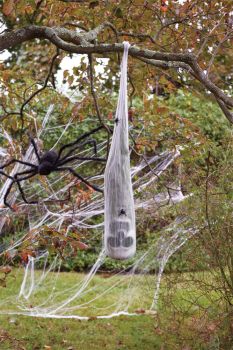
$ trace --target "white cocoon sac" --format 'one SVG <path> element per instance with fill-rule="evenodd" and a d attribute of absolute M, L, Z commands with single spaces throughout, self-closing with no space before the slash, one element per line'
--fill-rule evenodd
<path fill-rule="evenodd" d="M 136 251 L 136 238 L 135 215 L 133 192 L 131 179 L 130 164 L 129 142 L 128 131 L 128 114 L 127 91 L 127 72 L 128 50 L 130 46 L 128 42 L 124 42 L 124 51 L 121 66 L 121 71 L 120 88 L 116 113 L 115 118 L 115 123 L 111 147 L 105 171 L 104 182 L 105 208 L 105 223 L 104 242 L 106 254 L 110 257 L 116 259 L 127 259 L 133 256 Z"/>

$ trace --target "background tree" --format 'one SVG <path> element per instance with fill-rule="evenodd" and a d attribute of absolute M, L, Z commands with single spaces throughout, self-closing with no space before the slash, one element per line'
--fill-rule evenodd
<path fill-rule="evenodd" d="M 2 22 L 5 26 L 0 38 L 0 50 L 11 49 L 12 56 L 4 73 L 2 79 L 5 90 L 11 90 L 12 79 L 16 79 L 13 84 L 22 84 L 18 98 L 22 105 L 14 110 L 13 96 L 9 94 L 2 102 L 2 119 L 11 115 L 18 115 L 22 121 L 36 88 L 33 84 L 44 81 L 43 86 L 55 87 L 54 73 L 60 61 L 65 55 L 75 53 L 89 55 L 89 69 L 87 63 L 83 63 L 81 69 L 65 75 L 70 85 L 74 83 L 73 88 L 92 91 L 98 119 L 104 123 L 107 111 L 103 108 L 108 89 L 113 89 L 112 78 L 118 68 L 118 53 L 123 51 L 122 40 L 129 40 L 132 45 L 128 53 L 131 57 L 129 70 L 131 86 L 131 96 L 147 96 L 152 92 L 158 95 L 184 87 L 190 90 L 194 89 L 216 101 L 229 121 L 233 121 L 231 110 L 233 103 L 231 96 L 232 71 L 229 67 L 231 60 L 232 31 L 233 19 L 231 1 L 220 2 L 216 1 L 207 2 L 199 1 L 124 1 L 64 1 L 42 0 L 35 1 L 23 0 L 2 0 Z M 90 66 L 96 63 L 96 57 L 110 57 L 111 59 L 105 70 L 108 78 L 103 83 L 100 76 L 95 78 L 94 90 L 91 83 L 93 71 Z M 61 50 L 56 60 L 54 55 L 57 49 Z M 20 76 L 15 74 L 20 65 Z M 87 69 L 89 78 L 83 76 Z M 96 95 L 100 95 L 99 103 Z M 100 94 L 99 89 L 105 93 Z M 15 70 L 9 69 L 14 66 Z M 107 22 L 102 19 L 107 18 Z"/>
<path fill-rule="evenodd" d="M 75 126 L 67 137 L 71 139 L 98 124 L 103 124 L 109 133 L 111 128 L 119 86 L 119 73 L 120 55 L 123 51 L 123 39 L 132 43 L 129 52 L 129 115 L 133 136 L 137 136 L 143 125 L 144 132 L 137 139 L 132 156 L 133 161 L 140 154 L 146 154 L 172 148 L 177 145 L 182 146 L 182 160 L 177 160 L 174 167 L 158 185 L 161 189 L 169 181 L 182 163 L 181 179 L 184 192 L 195 194 L 190 201 L 167 212 L 156 212 L 140 215 L 138 221 L 138 241 L 143 249 L 154 233 L 159 231 L 177 216 L 185 213 L 200 230 L 200 234 L 167 264 L 167 271 L 187 271 L 212 270 L 214 279 L 206 280 L 206 275 L 194 274 L 193 279 L 203 292 L 200 298 L 194 292 L 193 306 L 204 306 L 199 300 L 203 295 L 211 297 L 216 294 L 219 299 L 219 307 L 226 306 L 227 318 L 232 316 L 233 265 L 232 252 L 232 189 L 231 185 L 232 171 L 232 160 L 231 125 L 233 121 L 233 104 L 232 89 L 233 71 L 231 65 L 233 53 L 233 1 L 171 0 L 146 1 L 130 0 L 99 1 L 71 0 L 0 0 L 2 29 L 0 37 L 0 51 L 8 50 L 11 56 L 1 64 L 0 85 L 0 115 L 1 125 L 14 139 L 15 148 L 8 152 L 21 157 L 28 142 L 25 130 L 35 131 L 35 119 L 39 125 L 50 103 L 55 103 L 52 119 L 53 125 L 62 125 L 73 119 Z M 95 252 L 85 261 L 85 256 L 75 251 L 77 263 L 67 261 L 66 269 L 88 268 L 95 262 Z M 64 58 L 73 58 L 78 63 L 72 69 L 68 65 L 61 73 L 61 64 Z M 47 148 L 54 144 L 58 137 L 55 128 L 44 142 Z M 49 232 L 49 239 L 42 243 L 48 248 L 59 235 Z M 177 276 L 171 277 L 170 292 L 181 282 Z M 8 230 L 14 233 L 24 224 L 20 217 L 17 223 Z M 214 330 L 224 325 L 225 315 L 219 315 L 220 320 Z M 59 86 L 58 75 L 62 75 L 63 90 Z M 231 344 L 230 328 L 227 332 L 227 344 Z M 106 268 L 110 270 L 117 266 L 111 261 Z M 205 310 L 208 314 L 210 308 L 208 303 Z M 177 322 L 183 323 L 184 314 Z M 190 273 L 186 281 L 190 284 Z M 105 133 L 100 138 L 107 138 Z M 166 299 L 164 303 L 170 306 Z"/>

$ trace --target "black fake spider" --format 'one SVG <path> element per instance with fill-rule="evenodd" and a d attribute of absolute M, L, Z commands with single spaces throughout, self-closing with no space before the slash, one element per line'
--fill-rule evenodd
<path fill-rule="evenodd" d="M 94 189 L 94 190 L 102 193 L 104 191 L 91 183 L 85 179 L 69 166 L 63 166 L 71 161 L 78 160 L 92 160 L 100 162 L 104 162 L 107 160 L 103 158 L 93 157 L 83 157 L 75 155 L 72 156 L 72 153 L 76 150 L 88 144 L 93 145 L 95 156 L 97 153 L 97 147 L 95 139 L 88 139 L 82 142 L 81 141 L 100 130 L 103 126 L 101 126 L 89 132 L 84 134 L 73 142 L 64 145 L 56 152 L 52 150 L 46 152 L 40 156 L 35 142 L 33 138 L 29 136 L 35 152 L 39 164 L 34 164 L 16 159 L 13 159 L 3 165 L 0 165 L 0 174 L 12 180 L 4 196 L 4 204 L 8 207 L 13 210 L 13 209 L 7 201 L 7 197 L 9 196 L 12 186 L 16 183 L 17 184 L 22 197 L 25 203 L 30 204 L 36 204 L 38 201 L 31 201 L 29 202 L 26 198 L 21 185 L 20 182 L 28 179 L 38 174 L 48 176 L 51 172 L 58 171 L 68 171 L 84 183 Z M 30 167 L 30 169 L 17 173 L 13 176 L 7 174 L 2 170 L 13 163 L 19 163 Z M 66 154 L 62 157 L 64 150 L 71 147 Z"/>

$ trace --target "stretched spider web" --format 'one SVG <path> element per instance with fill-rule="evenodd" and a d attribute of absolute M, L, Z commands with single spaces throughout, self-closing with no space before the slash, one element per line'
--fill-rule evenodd
<path fill-rule="evenodd" d="M 0 255 L 14 256 L 19 249 L 25 250 L 29 246 L 34 245 L 34 254 L 27 253 L 23 274 L 19 269 L 16 277 L 18 290 L 16 294 L 4 299 L 0 302 L 0 313 L 5 314 L 25 315 L 39 317 L 87 319 L 91 317 L 102 318 L 109 318 L 121 315 L 137 315 L 143 312 L 152 313 L 156 312 L 162 275 L 168 260 L 185 242 L 195 234 L 196 230 L 192 228 L 187 218 L 179 216 L 151 238 L 146 248 L 138 250 L 134 257 L 106 274 L 105 263 L 111 259 L 106 255 L 103 245 L 104 219 L 104 199 L 102 193 L 92 193 L 80 200 L 79 193 L 86 194 L 80 187 L 76 194 L 77 200 L 73 202 L 72 188 L 77 186 L 77 179 L 68 176 L 54 173 L 50 176 L 35 180 L 22 182 L 22 187 L 29 201 L 33 199 L 35 194 L 41 199 L 37 205 L 28 205 L 22 201 L 18 190 L 12 191 L 9 200 L 10 205 L 16 207 L 18 211 L 14 212 L 3 206 L 4 196 L 11 181 L 7 179 L 0 188 L 0 232 L 4 235 L 4 228 L 10 218 L 13 222 L 22 215 L 27 217 L 27 227 L 23 227 L 14 240 L 6 242 L 0 246 Z M 164 151 L 159 154 L 139 157 L 137 164 L 131 168 L 130 173 L 134 193 L 136 216 L 144 213 L 162 210 L 186 199 L 182 192 L 179 176 L 171 183 L 161 191 L 156 190 L 159 179 L 163 178 L 176 159 L 180 156 L 180 150 L 178 146 L 176 149 Z M 88 254 L 88 248 L 95 248 L 97 257 L 89 271 L 81 274 L 77 274 L 77 280 L 71 279 L 61 272 L 66 257 L 61 254 L 61 244 L 62 238 L 70 240 L 70 233 L 75 232 L 82 232 L 82 237 L 76 236 L 78 249 L 84 249 L 82 254 Z M 35 130 L 38 148 L 40 148 L 40 138 L 46 138 L 50 130 L 50 118 L 53 112 L 53 106 L 50 106 L 40 128 Z M 60 135 L 53 148 L 60 143 L 65 144 L 65 135 L 73 125 L 71 121 L 65 127 L 57 125 Z M 51 251 L 44 240 L 43 246 L 40 241 L 52 233 L 56 233 L 54 243 L 57 249 Z M 104 178 L 103 171 L 91 176 L 87 179 L 103 188 Z M 25 153 L 23 161 L 36 162 L 36 157 L 31 144 Z M 79 161 L 73 161 L 72 168 L 78 172 L 83 166 L 91 164 L 91 160 Z M 103 141 L 97 145 L 98 155 L 106 154 L 107 142 Z M 93 148 L 89 147 L 79 152 L 79 156 L 92 158 Z M 24 165 L 16 163 L 11 172 L 11 176 L 26 169 Z M 5 130 L 0 130 L 1 134 L 13 149 L 14 143 Z M 7 157 L 7 150 L 0 148 L 0 156 Z M 72 251 L 71 261 L 76 256 Z M 68 193 L 69 200 L 64 200 Z"/>
<path fill-rule="evenodd" d="M 67 175 L 63 174 L 66 185 L 61 188 L 57 188 L 57 184 L 61 181 L 61 176 L 57 174 L 51 178 L 46 178 L 46 183 L 40 183 L 40 189 L 35 188 L 34 181 L 21 183 L 29 201 L 36 191 L 38 197 L 45 191 L 47 200 L 43 200 L 37 205 L 28 205 L 21 200 L 20 194 L 17 190 L 12 193 L 9 199 L 11 205 L 17 202 L 17 212 L 13 212 L 2 206 L 0 210 L 0 228 L 2 232 L 10 216 L 14 221 L 20 213 L 27 213 L 28 225 L 15 240 L 1 246 L 1 255 L 6 254 L 13 256 L 15 251 L 26 244 L 30 236 L 30 244 L 33 240 L 35 246 L 41 237 L 44 227 L 61 232 L 68 237 L 71 230 L 87 230 L 90 242 L 86 241 L 89 248 L 96 237 L 101 242 L 96 249 L 98 256 L 92 267 L 87 273 L 77 274 L 77 282 L 67 279 L 66 284 L 61 270 L 62 258 L 59 254 L 50 254 L 46 247 L 42 250 L 38 249 L 35 256 L 28 255 L 28 260 L 24 267 L 24 271 L 15 277 L 20 280 L 19 288 L 17 294 L 1 301 L 0 306 L 1 314 L 12 314 L 39 317 L 88 319 L 89 317 L 108 318 L 119 315 L 136 315 L 145 309 L 148 313 L 156 311 L 162 274 L 168 260 L 196 231 L 190 228 L 185 218 L 179 217 L 160 232 L 154 238 L 143 251 L 139 251 L 127 264 L 116 271 L 106 275 L 103 271 L 102 267 L 108 258 L 102 246 L 104 203 L 103 194 L 93 193 L 90 198 L 79 205 L 72 206 L 66 203 L 62 205 L 51 204 L 49 200 L 61 198 L 66 194 L 75 179 L 67 181 Z M 149 188 L 156 187 L 157 182 L 166 172 L 180 154 L 179 148 L 161 153 L 146 158 L 142 157 L 136 166 L 131 168 L 131 175 L 135 198 L 135 207 L 136 213 L 143 211 L 152 211 L 172 205 L 186 199 L 182 193 L 179 179 L 168 186 L 173 190 L 154 193 Z M 46 137 L 46 133 L 50 131 L 49 120 L 54 106 L 50 107 L 37 134 L 37 138 Z M 31 162 L 36 161 L 32 146 L 30 144 L 23 160 Z M 4 195 L 11 180 L 6 180 L 2 185 L 0 191 L 0 203 L 3 203 Z M 24 165 L 16 163 L 10 174 L 25 170 Z M 103 183 L 103 173 L 92 177 L 88 181 Z M 106 151 L 106 141 L 98 144 L 98 154 Z M 59 143 L 72 123 L 68 123 L 65 131 L 62 126 Z M 93 151 L 91 147 L 80 154 L 90 157 Z M 72 165 L 76 171 L 82 166 L 83 162 L 77 161 Z M 3 129 L 1 135 L 13 144 L 11 138 Z M 1 150 L 5 157 L 7 151 Z"/>

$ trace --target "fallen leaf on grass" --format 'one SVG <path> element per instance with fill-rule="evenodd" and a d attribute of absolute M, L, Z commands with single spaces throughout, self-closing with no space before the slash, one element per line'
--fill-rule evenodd
<path fill-rule="evenodd" d="M 92 316 L 88 318 L 88 322 L 89 321 L 97 320 L 97 317 L 96 316 Z"/>
<path fill-rule="evenodd" d="M 143 314 L 147 311 L 145 309 L 141 308 L 140 309 L 136 309 L 135 312 L 135 313 L 139 314 Z"/>

